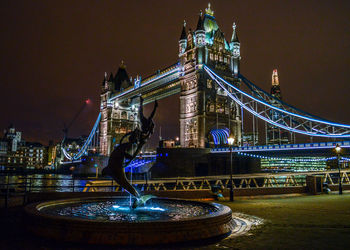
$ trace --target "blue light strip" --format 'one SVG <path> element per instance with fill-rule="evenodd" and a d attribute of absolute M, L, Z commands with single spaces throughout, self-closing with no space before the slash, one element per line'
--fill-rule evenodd
<path fill-rule="evenodd" d="M 219 76 L 208 67 L 209 66 L 204 65 L 204 68 L 208 71 L 209 71 L 217 78 L 218 78 L 226 84 L 228 85 L 240 93 L 262 104 L 271 108 L 290 115 L 305 119 L 307 120 L 325 124 L 339 127 L 343 127 L 350 128 L 350 125 L 336 123 L 308 117 L 290 112 L 283 109 L 281 109 L 270 104 L 265 101 L 258 99 L 242 91 L 234 86 L 230 83 L 225 80 Z"/>
<path fill-rule="evenodd" d="M 350 148 L 350 141 L 345 141 L 341 142 L 332 142 L 310 143 L 296 144 L 274 145 L 254 146 L 246 147 L 239 147 L 233 148 L 233 152 L 248 152 L 273 151 L 302 150 L 306 150 L 327 149 L 331 149 L 335 148 L 335 145 L 338 144 L 343 148 Z M 211 153 L 225 153 L 230 151 L 228 146 L 225 148 L 216 148 L 211 150 Z"/>
<path fill-rule="evenodd" d="M 212 135 L 214 142 L 215 145 L 223 144 L 227 144 L 228 143 L 227 139 L 229 135 L 229 131 L 228 128 L 223 128 L 225 129 L 212 129 L 210 132 L 211 136 Z"/>
<path fill-rule="evenodd" d="M 286 161 L 299 162 L 314 162 L 325 161 L 334 160 L 338 158 L 336 156 L 332 157 L 320 157 L 307 159 L 303 159 L 295 158 L 296 159 L 289 158 L 285 158 L 273 157 L 257 155 L 253 154 L 238 152 L 239 155 L 255 158 L 265 159 L 272 160 Z"/>
<path fill-rule="evenodd" d="M 248 96 L 248 97 L 253 99 L 264 105 L 265 105 L 265 103 L 241 91 L 218 76 L 214 73 L 206 66 L 204 66 L 206 71 L 212 79 L 216 81 L 221 88 L 223 88 L 226 93 L 237 103 L 246 110 L 254 115 L 267 122 L 275 126 L 285 129 L 285 130 L 307 135 L 311 136 L 326 137 L 335 137 L 339 138 L 350 137 L 350 134 L 343 135 L 331 134 L 320 134 L 312 133 L 288 127 L 278 123 L 266 118 L 248 107 L 239 100 L 232 95 L 217 79 L 218 78 L 220 79 L 230 86 L 244 95 Z M 268 106 L 274 109 L 279 109 L 277 108 L 272 106 L 272 105 L 268 104 Z M 290 114 L 296 116 L 300 116 L 295 114 L 289 112 Z M 216 75 L 217 77 L 214 76 Z"/>
<path fill-rule="evenodd" d="M 70 160 L 76 160 L 80 158 L 86 151 L 88 147 L 89 143 L 90 144 L 93 137 L 99 124 L 101 117 L 101 113 L 99 113 L 98 117 L 87 139 L 84 144 L 79 151 L 75 155 L 71 156 L 68 153 L 63 147 L 63 144 L 62 146 L 62 150 L 65 157 Z"/>

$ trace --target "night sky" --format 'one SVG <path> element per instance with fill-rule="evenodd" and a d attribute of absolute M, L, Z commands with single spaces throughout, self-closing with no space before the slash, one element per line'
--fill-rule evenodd
<path fill-rule="evenodd" d="M 2 1 L 0 5 L 1 34 L 0 45 L 1 54 L 0 61 L 0 104 L 1 110 L 0 131 L 13 123 L 17 130 L 22 131 L 24 139 L 48 144 L 49 140 L 59 141 L 63 135 L 62 131 L 64 122 L 68 123 L 78 111 L 87 97 L 93 101 L 84 111 L 74 124 L 69 132 L 70 137 L 88 134 L 91 129 L 99 111 L 101 83 L 105 72 L 116 72 L 122 59 L 126 62 L 128 74 L 134 77 L 138 74 L 144 78 L 156 71 L 176 62 L 178 58 L 178 43 L 184 18 L 189 27 L 195 28 L 199 12 L 207 7 L 208 1 L 130 1 L 45 1 Z M 224 32 L 227 40 L 231 37 L 233 20 L 236 24 L 241 45 L 241 73 L 265 90 L 270 90 L 272 70 L 277 67 L 283 98 L 286 102 L 315 115 L 338 122 L 350 124 L 350 107 L 348 98 L 350 89 L 350 1 L 309 0 L 271 1 L 252 0 L 211 1 L 212 8 L 220 29 Z M 161 102 L 156 118 L 157 130 L 154 137 L 158 136 L 159 127 L 162 126 L 163 137 L 173 137 L 179 134 L 178 110 L 179 106 L 178 95 Z"/>

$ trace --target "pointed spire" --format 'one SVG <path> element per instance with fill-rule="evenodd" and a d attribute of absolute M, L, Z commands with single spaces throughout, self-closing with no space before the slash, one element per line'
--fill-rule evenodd
<path fill-rule="evenodd" d="M 279 85 L 279 81 L 278 76 L 277 69 L 274 69 L 272 75 L 272 85 L 275 86 Z"/>
<path fill-rule="evenodd" d="M 232 35 L 231 42 L 238 42 L 239 43 L 238 35 L 237 34 L 236 29 L 236 25 L 234 21 L 232 28 L 233 26 L 233 31 Z"/>
<path fill-rule="evenodd" d="M 103 87 L 106 83 L 107 79 L 107 72 L 105 72 L 104 77 L 104 81 L 103 79 L 102 85 Z"/>
<path fill-rule="evenodd" d="M 203 22 L 202 17 L 202 11 L 200 11 L 199 17 L 196 30 L 204 30 Z"/>
<path fill-rule="evenodd" d="M 205 11 L 207 15 L 214 16 L 214 12 L 215 11 L 211 10 L 211 5 L 212 4 L 208 3 L 208 8 L 205 9 Z"/>
<path fill-rule="evenodd" d="M 186 39 L 187 35 L 186 34 L 186 22 L 184 19 L 184 22 L 182 32 L 179 40 L 183 40 Z"/>
<path fill-rule="evenodd" d="M 113 82 L 113 77 L 114 79 L 113 74 L 111 71 L 110 76 L 108 80 L 108 82 Z"/>
<path fill-rule="evenodd" d="M 120 64 L 119 68 L 126 69 L 126 65 L 125 65 L 123 60 L 121 60 L 121 64 Z"/>

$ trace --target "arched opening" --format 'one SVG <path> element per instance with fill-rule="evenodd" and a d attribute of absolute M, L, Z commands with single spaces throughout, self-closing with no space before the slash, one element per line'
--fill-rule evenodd
<path fill-rule="evenodd" d="M 222 128 L 218 129 L 214 128 L 216 129 L 211 129 L 209 133 L 208 132 L 208 137 L 209 147 L 216 147 L 223 146 L 228 144 L 228 139 L 230 132 L 228 128 Z"/>

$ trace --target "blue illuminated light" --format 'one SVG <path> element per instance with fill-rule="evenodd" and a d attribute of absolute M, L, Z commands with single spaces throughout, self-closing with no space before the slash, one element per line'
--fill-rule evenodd
<path fill-rule="evenodd" d="M 241 94 L 275 110 L 297 117 L 311 121 L 317 122 L 325 124 L 330 125 L 341 127 L 350 128 L 350 125 L 341 124 L 325 121 L 304 116 L 287 111 L 274 106 L 266 102 L 267 101 L 260 100 L 242 91 L 231 84 L 219 76 L 208 67 L 204 64 L 204 68 L 211 78 L 216 81 L 232 99 L 242 107 L 249 112 L 263 120 L 271 124 L 284 129 L 298 133 L 312 136 L 327 137 L 350 137 L 350 135 L 326 134 L 319 134 L 308 132 L 303 131 L 296 129 L 290 128 L 281 124 L 266 118 L 259 113 L 251 109 L 244 104 L 238 99 L 233 96 L 218 80 L 218 79 Z"/>
<path fill-rule="evenodd" d="M 158 207 L 144 207 L 144 210 L 159 211 L 165 211 L 165 209 Z"/>
<path fill-rule="evenodd" d="M 298 162 L 314 162 L 325 161 L 334 160 L 338 157 L 323 157 L 305 158 L 286 158 L 272 157 L 264 156 L 253 154 L 238 152 L 239 155 L 248 156 L 248 157 L 264 159 L 273 160 L 285 161 Z M 342 157 L 343 161 L 347 159 Z"/>
<path fill-rule="evenodd" d="M 117 210 L 124 211 L 129 211 L 130 209 L 130 207 L 122 207 L 117 205 L 113 205 L 113 208 Z"/>
<path fill-rule="evenodd" d="M 206 70 L 208 70 L 214 75 L 222 81 L 242 94 L 258 102 L 271 108 L 290 115 L 316 122 L 337 126 L 350 128 L 350 125 L 335 123 L 317 119 L 304 116 L 290 112 L 280 108 L 274 106 L 266 102 L 267 101 L 260 100 L 242 91 L 234 86 L 230 83 L 225 80 L 219 76 L 209 68 L 205 65 L 204 66 Z"/>
<path fill-rule="evenodd" d="M 166 209 L 159 207 L 150 207 L 144 206 L 146 207 L 138 207 L 134 210 L 139 211 L 159 211 L 163 212 L 167 210 Z M 113 205 L 113 209 L 121 211 L 130 211 L 130 207 L 126 207 L 117 205 Z"/>
<path fill-rule="evenodd" d="M 229 142 L 227 141 L 229 134 L 229 129 L 227 128 L 223 128 L 225 129 L 212 129 L 210 132 L 211 136 L 212 135 L 214 142 L 215 145 L 223 144 L 227 144 Z"/>
<path fill-rule="evenodd" d="M 70 160 L 76 160 L 82 157 L 82 156 L 86 151 L 88 147 L 88 146 L 91 142 L 92 139 L 95 134 L 97 128 L 99 124 L 101 117 L 101 113 L 99 113 L 98 117 L 87 139 L 84 144 L 81 148 L 78 153 L 72 156 L 69 155 L 66 150 L 62 147 L 62 150 L 65 157 Z"/>

